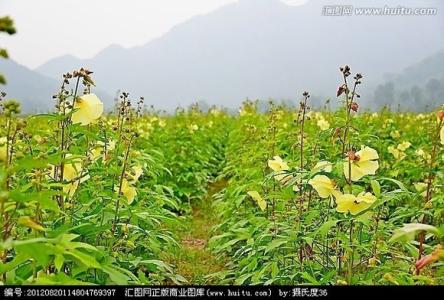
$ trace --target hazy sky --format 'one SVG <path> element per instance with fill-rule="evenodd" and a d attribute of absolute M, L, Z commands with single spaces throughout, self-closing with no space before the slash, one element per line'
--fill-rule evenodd
<path fill-rule="evenodd" d="M 81 58 L 89 58 L 110 44 L 119 44 L 125 47 L 129 47 L 143 44 L 154 38 L 161 36 L 174 26 L 196 15 L 207 13 L 229 3 L 235 2 L 238 0 L 0 0 L 0 15 L 10 15 L 15 21 L 18 32 L 15 36 L 0 35 L 0 47 L 5 47 L 9 50 L 11 58 L 22 64 L 32 68 L 39 66 L 51 58 L 67 54 L 72 54 Z M 299 4 L 302 0 L 281 0 L 290 4 Z"/>

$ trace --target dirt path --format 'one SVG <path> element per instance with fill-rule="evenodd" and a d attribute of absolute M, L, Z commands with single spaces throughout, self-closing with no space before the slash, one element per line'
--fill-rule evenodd
<path fill-rule="evenodd" d="M 193 204 L 192 210 L 192 214 L 185 219 L 183 226 L 175 230 L 180 242 L 181 247 L 171 254 L 169 260 L 176 268 L 176 272 L 183 276 L 191 284 L 199 285 L 208 284 L 218 284 L 213 280 L 206 277 L 209 275 L 224 270 L 227 262 L 224 258 L 215 257 L 207 247 L 208 242 L 211 237 L 211 228 L 219 222 L 218 218 L 212 206 L 213 195 L 223 189 L 226 185 L 226 181 L 221 180 L 210 184 L 207 194 L 199 201 Z"/>

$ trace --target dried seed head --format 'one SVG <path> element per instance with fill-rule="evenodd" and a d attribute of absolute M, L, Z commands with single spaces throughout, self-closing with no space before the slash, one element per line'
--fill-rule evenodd
<path fill-rule="evenodd" d="M 349 160 L 354 161 L 359 161 L 360 159 L 360 158 L 356 153 L 354 150 L 350 150 L 347 154 L 347 155 L 349 159 Z"/>
<path fill-rule="evenodd" d="M 354 110 L 352 111 L 357 112 L 359 107 L 359 106 L 356 102 L 352 102 L 350 105 L 351 110 Z"/>
<path fill-rule="evenodd" d="M 344 83 L 343 85 L 340 86 L 337 91 L 337 97 L 338 97 L 346 91 L 346 87 Z"/>

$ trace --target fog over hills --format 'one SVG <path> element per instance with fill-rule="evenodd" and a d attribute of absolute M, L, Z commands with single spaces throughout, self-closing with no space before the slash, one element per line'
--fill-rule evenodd
<path fill-rule="evenodd" d="M 400 105 L 410 110 L 422 111 L 444 104 L 444 50 L 430 56 L 418 63 L 405 68 L 402 72 L 395 74 L 386 74 L 381 81 L 382 83 L 375 88 L 374 97 L 374 106 L 379 106 L 388 104 L 393 108 Z"/>
<path fill-rule="evenodd" d="M 118 89 L 127 91 L 135 97 L 144 96 L 147 104 L 153 104 L 157 107 L 170 110 L 180 104 L 185 106 L 197 100 L 236 108 L 244 98 L 277 99 L 298 99 L 305 89 L 319 99 L 335 98 L 336 89 L 340 82 L 339 65 L 350 64 L 353 72 L 361 72 L 365 76 L 361 100 L 367 108 L 381 103 L 374 100 L 375 88 L 389 80 L 402 80 L 393 75 L 387 78 L 386 73 L 401 73 L 406 67 L 414 65 L 444 49 L 444 33 L 443 2 L 437 1 L 406 0 L 400 4 L 407 7 L 439 7 L 438 15 L 431 16 L 322 16 L 322 7 L 334 3 L 326 0 L 311 0 L 300 6 L 289 6 L 278 0 L 240 0 L 205 15 L 195 17 L 175 27 L 165 35 L 142 46 L 127 49 L 116 45 L 108 47 L 90 59 L 84 60 L 71 56 L 65 56 L 53 59 L 35 70 L 45 76 L 44 84 L 51 84 L 47 77 L 60 78 L 61 74 L 80 67 L 86 67 L 93 70 L 98 86 L 112 96 Z M 371 7 L 398 6 L 401 1 L 361 0 L 348 3 L 361 7 Z M 35 98 L 25 105 L 32 105 L 47 95 L 39 95 L 45 91 L 40 89 L 32 92 Z M 17 80 L 5 72 L 10 83 Z M 34 73 L 29 80 L 39 80 Z"/>

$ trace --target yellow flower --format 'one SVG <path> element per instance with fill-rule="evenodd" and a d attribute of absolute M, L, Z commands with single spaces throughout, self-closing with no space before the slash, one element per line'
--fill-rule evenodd
<path fill-rule="evenodd" d="M 429 162 L 431 159 L 431 155 L 427 153 L 423 150 L 421 149 L 419 149 L 415 151 L 415 153 L 418 157 L 422 157 L 425 160 Z"/>
<path fill-rule="evenodd" d="M 362 192 L 356 196 L 352 194 L 343 194 L 339 192 L 334 192 L 335 199 L 337 204 L 336 211 L 342 213 L 346 214 L 350 212 L 353 215 L 359 214 L 361 212 L 369 208 L 376 200 L 375 196 L 368 192 Z"/>
<path fill-rule="evenodd" d="M 268 165 L 272 170 L 276 172 L 289 170 L 289 167 L 286 162 L 283 161 L 281 157 L 277 156 L 274 156 L 272 160 L 268 160 Z"/>
<path fill-rule="evenodd" d="M 403 142 L 397 146 L 397 149 L 401 150 L 399 151 L 404 151 L 408 149 L 411 145 L 411 143 L 407 141 L 405 141 Z"/>
<path fill-rule="evenodd" d="M 82 170 L 81 163 L 80 159 L 76 159 L 69 163 L 65 163 L 64 165 L 64 169 L 63 176 L 64 180 L 68 181 L 72 181 L 76 179 L 80 176 Z M 69 158 L 69 155 L 67 155 L 66 158 Z"/>
<path fill-rule="evenodd" d="M 72 123 L 79 123 L 82 125 L 88 125 L 96 120 L 102 115 L 103 111 L 103 104 L 98 97 L 94 94 L 88 94 L 77 98 L 73 108 L 77 110 L 72 114 Z"/>
<path fill-rule="evenodd" d="M 134 184 L 138 181 L 140 177 L 143 173 L 143 168 L 140 166 L 136 166 L 132 168 L 132 174 L 129 174 L 131 178 L 130 182 Z"/>
<path fill-rule="evenodd" d="M 416 190 L 420 193 L 421 193 L 422 196 L 425 197 L 427 192 L 426 191 L 428 185 L 426 184 L 428 183 L 421 182 L 417 182 L 419 183 L 414 183 L 414 186 Z"/>
<path fill-rule="evenodd" d="M 2 161 L 6 162 L 7 156 L 7 149 L 6 145 L 7 139 L 6 137 L 2 137 L 1 139 L 0 137 L 0 161 Z"/>
<path fill-rule="evenodd" d="M 78 189 L 79 183 L 78 181 L 73 181 L 75 182 L 68 183 L 63 186 L 63 193 L 69 197 L 70 198 L 72 198 L 74 195 L 77 189 Z"/>
<path fill-rule="evenodd" d="M 444 146 L 444 124 L 441 128 L 440 132 L 440 136 L 441 144 L 443 144 Z"/>
<path fill-rule="evenodd" d="M 317 125 L 320 129 L 324 131 L 325 130 L 329 129 L 330 127 L 330 126 L 329 122 L 322 118 L 317 121 Z"/>
<path fill-rule="evenodd" d="M 424 150 L 420 149 L 419 149 L 415 151 L 415 153 L 417 156 L 424 157 L 426 154 Z"/>
<path fill-rule="evenodd" d="M 101 141 L 99 141 L 97 142 L 97 146 L 93 149 L 92 149 L 90 154 L 89 156 L 92 161 L 96 161 L 99 157 L 103 155 L 102 159 L 105 161 L 107 152 L 112 151 L 115 147 L 116 144 L 115 141 L 110 140 L 106 145 L 106 152 L 105 149 L 105 143 Z"/>
<path fill-rule="evenodd" d="M 198 125 L 194 124 L 190 124 L 189 126 L 188 124 L 188 128 L 191 133 L 193 133 L 199 129 Z"/>
<path fill-rule="evenodd" d="M 355 155 L 356 159 L 351 161 L 351 173 L 350 175 L 349 165 L 350 157 L 348 157 L 346 162 L 344 162 L 343 166 L 344 174 L 347 179 L 349 178 L 353 181 L 357 181 L 366 175 L 374 175 L 379 166 L 377 159 L 379 158 L 378 154 L 376 150 L 366 146 L 362 146 L 360 151 L 356 152 Z"/>
<path fill-rule="evenodd" d="M 321 198 L 328 198 L 331 194 L 332 196 L 334 189 L 335 191 L 335 185 L 333 181 L 331 179 L 324 175 L 316 175 L 308 182 L 317 192 Z"/>
<path fill-rule="evenodd" d="M 41 144 L 45 142 L 45 139 L 43 138 L 39 135 L 34 135 L 33 137 L 35 141 L 39 144 Z"/>
<path fill-rule="evenodd" d="M 65 194 L 66 194 L 70 197 L 73 197 L 79 185 L 79 183 L 82 183 L 90 178 L 88 174 L 82 174 L 82 166 L 81 161 L 80 159 L 76 159 L 71 163 L 65 164 L 64 167 L 64 180 L 69 182 L 63 186 L 63 190 Z M 67 158 L 69 157 L 68 155 Z"/>
<path fill-rule="evenodd" d="M 121 191 L 123 196 L 127 199 L 127 203 L 130 204 L 133 202 L 137 194 L 137 191 L 136 189 L 133 185 L 132 186 L 128 180 L 124 178 L 122 181 L 122 186 Z M 118 190 L 118 187 L 116 187 L 116 190 Z"/>
<path fill-rule="evenodd" d="M 256 201 L 261 210 L 263 211 L 265 210 L 267 206 L 267 202 L 263 199 L 257 191 L 248 191 L 247 193 L 252 199 Z"/>
<path fill-rule="evenodd" d="M 63 178 L 66 182 L 63 187 L 63 192 L 70 197 L 74 196 L 80 182 L 81 184 L 90 178 L 89 174 L 83 173 L 82 162 L 80 158 L 76 158 L 69 162 L 64 164 L 63 169 Z M 54 169 L 54 165 L 50 165 L 50 173 L 52 174 Z M 66 157 L 67 159 L 73 155 L 67 153 Z"/>
<path fill-rule="evenodd" d="M 394 157 L 395 159 L 400 160 L 404 159 L 406 156 L 406 154 L 402 151 L 392 146 L 389 146 L 387 149 L 389 153 L 391 153 Z"/>
<path fill-rule="evenodd" d="M 217 108 L 213 108 L 208 112 L 214 116 L 219 116 L 221 113 L 221 111 Z"/>
<path fill-rule="evenodd" d="M 400 136 L 400 132 L 397 130 L 392 132 L 391 131 L 390 136 L 393 138 L 399 138 Z"/>
<path fill-rule="evenodd" d="M 274 160 L 268 160 L 268 165 L 275 173 L 279 173 L 273 176 L 276 180 L 283 184 L 285 184 L 294 177 L 290 174 L 286 174 L 285 171 L 289 170 L 289 167 L 286 162 L 285 162 L 278 156 L 274 156 Z"/>
<path fill-rule="evenodd" d="M 102 154 L 103 152 L 103 148 L 101 147 L 97 147 L 93 149 L 92 149 L 90 154 L 89 156 L 92 161 L 96 161 Z"/>
<path fill-rule="evenodd" d="M 332 163 L 331 163 L 327 161 L 320 161 L 313 167 L 312 172 L 312 173 L 325 172 L 329 173 L 330 172 L 332 171 Z"/>

